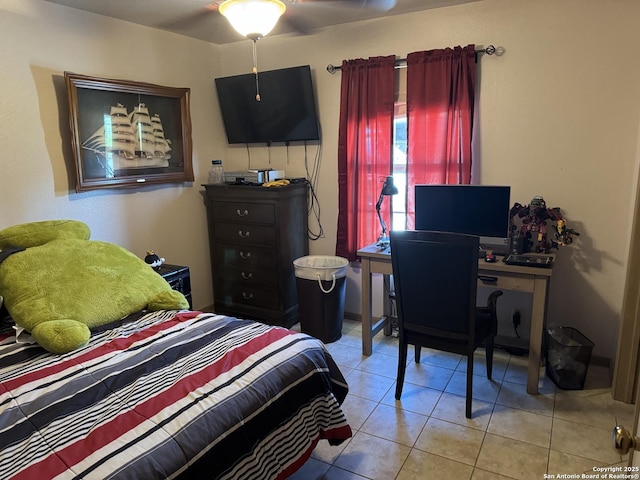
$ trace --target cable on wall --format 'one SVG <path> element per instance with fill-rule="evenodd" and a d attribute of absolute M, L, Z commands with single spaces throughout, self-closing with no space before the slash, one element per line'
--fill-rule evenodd
<path fill-rule="evenodd" d="M 251 170 L 251 155 L 250 150 L 248 142 L 245 146 L 247 151 L 248 164 L 247 171 Z"/>
<path fill-rule="evenodd" d="M 320 218 L 320 205 L 319 200 L 316 194 L 315 188 L 318 182 L 320 170 L 321 147 L 321 143 L 318 144 L 313 164 L 311 171 L 309 171 L 307 142 L 304 143 L 305 152 L 304 156 L 306 173 L 309 184 L 309 192 L 308 215 L 314 217 L 318 225 L 318 231 L 313 233 L 311 226 L 308 227 L 308 236 L 310 240 L 315 240 L 324 237 L 324 232 Z"/>

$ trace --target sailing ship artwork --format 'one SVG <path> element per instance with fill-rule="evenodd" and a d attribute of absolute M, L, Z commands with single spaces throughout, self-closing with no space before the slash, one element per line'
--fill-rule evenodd
<path fill-rule="evenodd" d="M 65 71 L 64 75 L 68 98 L 71 135 L 76 177 L 76 191 L 81 192 L 98 189 L 132 187 L 170 183 L 181 184 L 194 181 L 192 150 L 189 88 L 172 87 L 120 79 L 105 79 Z"/>
<path fill-rule="evenodd" d="M 103 114 L 102 125 L 85 139 L 81 145 L 82 149 L 93 152 L 101 166 L 105 169 L 105 177 L 114 176 L 120 170 L 169 167 L 169 162 L 172 157 L 172 140 L 166 137 L 162 119 L 159 113 L 152 112 L 144 102 L 137 102 L 130 110 L 123 103 L 117 103 L 109 106 L 109 111 Z"/>

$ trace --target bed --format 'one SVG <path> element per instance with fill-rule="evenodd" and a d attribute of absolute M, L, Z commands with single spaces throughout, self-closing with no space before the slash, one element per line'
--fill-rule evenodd
<path fill-rule="evenodd" d="M 138 256 L 118 245 L 90 239 L 90 228 L 81 221 L 62 219 L 27 223 L 0 230 L 0 302 L 11 317 L 0 320 L 0 478 L 29 479 L 137 479 L 194 478 L 258 480 L 286 478 L 304 463 L 319 440 L 338 444 L 352 435 L 340 406 L 347 393 L 347 384 L 322 342 L 310 336 L 252 321 L 187 310 L 188 301 Z"/>
<path fill-rule="evenodd" d="M 0 321 L 0 478 L 106 479 L 111 478 L 151 479 L 170 478 L 256 479 L 286 478 L 302 465 L 320 440 L 338 444 L 353 434 L 340 407 L 347 393 L 347 384 L 322 342 L 310 336 L 252 321 L 201 312 L 159 310 L 92 329 L 90 340 L 85 346 L 60 355 L 48 352 L 37 344 L 17 343 L 11 321 Z"/>

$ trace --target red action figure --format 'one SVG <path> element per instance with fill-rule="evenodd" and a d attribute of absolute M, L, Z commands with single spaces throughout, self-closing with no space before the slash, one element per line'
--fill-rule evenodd
<path fill-rule="evenodd" d="M 563 218 L 559 207 L 547 208 L 546 203 L 542 196 L 534 196 L 529 205 L 524 206 L 516 202 L 510 211 L 511 227 L 511 235 L 519 235 L 521 240 L 522 248 L 523 252 L 534 251 L 540 253 L 549 253 L 552 248 L 557 248 L 560 246 L 571 244 L 573 240 L 573 236 L 579 236 L 579 233 L 572 229 L 567 228 L 565 220 Z M 556 241 L 548 240 L 547 233 L 547 221 L 551 219 L 554 223 L 553 228 L 555 232 L 554 236 Z M 522 220 L 519 232 L 517 232 L 517 228 L 513 221 L 516 216 Z"/>

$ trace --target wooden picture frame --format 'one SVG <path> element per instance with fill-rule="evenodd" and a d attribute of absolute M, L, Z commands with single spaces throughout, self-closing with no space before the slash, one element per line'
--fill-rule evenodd
<path fill-rule="evenodd" d="M 191 126 L 189 105 L 190 88 L 176 88 L 138 82 L 99 78 L 65 72 L 64 76 L 68 94 L 72 143 L 76 168 L 76 191 L 79 192 L 103 188 L 128 187 L 150 184 L 193 182 Z"/>

